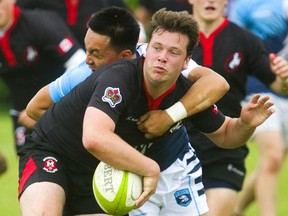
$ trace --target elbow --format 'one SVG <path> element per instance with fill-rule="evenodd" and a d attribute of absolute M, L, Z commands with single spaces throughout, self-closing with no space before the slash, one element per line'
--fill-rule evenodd
<path fill-rule="evenodd" d="M 30 103 L 32 102 L 29 102 L 26 108 L 26 114 L 31 118 L 36 121 L 39 119 L 39 115 L 38 117 L 37 112 L 34 111 L 33 104 Z"/>
<path fill-rule="evenodd" d="M 229 83 L 225 80 L 226 79 L 222 77 L 221 88 L 222 89 L 224 94 L 228 92 L 230 90 L 230 86 Z"/>
<path fill-rule="evenodd" d="M 87 151 L 91 153 L 93 150 L 94 145 L 95 147 L 96 141 L 90 137 L 86 136 L 83 135 L 82 142 L 84 147 Z"/>
<path fill-rule="evenodd" d="M 103 145 L 104 142 L 98 137 L 100 136 L 96 136 L 89 134 L 91 135 L 84 135 L 83 133 L 82 142 L 84 147 L 88 152 L 97 157 L 97 155 L 103 154 L 104 151 L 105 153 L 105 145 Z"/>

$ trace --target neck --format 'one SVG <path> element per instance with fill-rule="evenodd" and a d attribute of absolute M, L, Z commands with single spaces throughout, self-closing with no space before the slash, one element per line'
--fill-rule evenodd
<path fill-rule="evenodd" d="M 11 19 L 6 25 L 0 28 L 0 37 L 3 37 L 5 33 L 7 30 L 8 28 L 9 30 L 9 28 L 12 24 L 13 23 L 13 19 Z"/>
<path fill-rule="evenodd" d="M 223 17 L 221 17 L 217 19 L 209 21 L 201 19 L 197 19 L 195 16 L 195 20 L 198 22 L 200 31 L 201 32 L 207 37 L 211 35 L 223 22 L 225 18 Z"/>

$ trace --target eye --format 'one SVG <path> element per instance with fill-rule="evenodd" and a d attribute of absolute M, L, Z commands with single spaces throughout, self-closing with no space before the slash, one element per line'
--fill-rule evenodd
<path fill-rule="evenodd" d="M 157 52 L 158 50 L 159 52 L 160 48 L 155 46 L 154 48 Z"/>
<path fill-rule="evenodd" d="M 170 51 L 171 55 L 176 56 L 180 55 L 179 51 L 177 50 L 172 50 Z"/>
<path fill-rule="evenodd" d="M 104 57 L 98 52 L 94 51 L 93 53 L 92 51 L 92 56 L 97 59 L 101 59 Z"/>
<path fill-rule="evenodd" d="M 174 51 L 171 51 L 171 54 L 174 55 L 178 55 L 178 52 Z"/>

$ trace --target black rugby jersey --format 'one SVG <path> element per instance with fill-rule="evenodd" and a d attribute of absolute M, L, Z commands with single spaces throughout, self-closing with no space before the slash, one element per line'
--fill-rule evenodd
<path fill-rule="evenodd" d="M 241 109 L 241 100 L 243 100 L 246 95 L 246 84 L 248 75 L 254 75 L 265 84 L 268 86 L 275 80 L 275 76 L 270 69 L 270 65 L 267 52 L 264 47 L 263 43 L 249 31 L 239 27 L 226 19 L 220 26 L 212 33 L 209 38 L 205 38 L 204 34 L 200 32 L 200 42 L 193 52 L 193 59 L 200 65 L 209 67 L 224 77 L 230 85 L 230 90 L 216 103 L 218 107 L 225 115 L 233 117 L 239 117 Z M 197 131 L 193 126 L 189 126 L 188 132 L 190 137 L 191 144 L 195 149 L 198 157 L 203 165 L 209 165 L 216 161 L 225 161 L 229 160 L 234 161 L 241 161 L 243 162 L 248 152 L 246 145 L 235 149 L 223 149 L 219 147 Z"/>
<path fill-rule="evenodd" d="M 93 14 L 102 9 L 106 7 L 113 6 L 123 7 L 128 9 L 128 7 L 123 0 L 76 0 L 78 1 L 72 0 L 18 0 L 17 3 L 20 6 L 24 8 L 35 9 L 41 9 L 46 10 L 53 11 L 57 12 L 70 28 L 84 49 L 84 38 L 88 29 L 87 24 L 92 14 Z"/>
<path fill-rule="evenodd" d="M 192 8 L 190 4 L 189 4 L 187 0 L 139 0 L 139 5 L 144 7 L 146 8 L 153 14 L 158 10 L 162 8 L 166 8 L 168 10 L 178 11 L 182 11 L 186 10 L 187 11 L 191 14 L 192 12 Z"/>
<path fill-rule="evenodd" d="M 59 16 L 51 12 L 37 11 L 21 10 L 16 5 L 14 8 L 14 21 L 11 26 L 7 29 L 2 37 L 0 37 L 0 76 L 8 87 L 11 95 L 13 109 L 20 111 L 24 109 L 31 98 L 36 94 L 38 90 L 58 77 L 65 71 L 64 63 L 81 47 L 76 41 L 72 33 Z"/>
<path fill-rule="evenodd" d="M 149 102 L 143 84 L 143 73 L 142 69 L 143 61 L 143 57 L 133 60 L 121 59 L 98 70 L 77 86 L 61 100 L 52 107 L 40 118 L 35 127 L 32 139 L 42 141 L 36 144 L 42 148 L 48 148 L 61 154 L 69 157 L 89 166 L 96 166 L 98 162 L 95 158 L 84 149 L 82 142 L 82 125 L 85 111 L 88 106 L 92 106 L 97 108 L 109 115 L 116 125 L 115 133 L 147 156 L 156 160 L 162 170 L 168 167 L 178 158 L 188 151 L 189 147 L 188 143 L 189 141 L 186 131 L 181 122 L 178 122 L 172 126 L 169 132 L 162 136 L 154 139 L 145 139 L 144 134 L 139 131 L 136 123 L 137 119 L 149 110 Z M 193 116 L 191 120 L 196 127 L 202 131 L 207 133 L 215 131 L 223 124 L 225 117 L 213 106 L 208 109 L 200 113 Z M 181 75 L 172 89 L 154 102 L 154 109 L 166 109 L 175 103 L 184 95 L 191 85 L 186 78 Z M 29 148 L 30 144 L 23 146 Z"/>

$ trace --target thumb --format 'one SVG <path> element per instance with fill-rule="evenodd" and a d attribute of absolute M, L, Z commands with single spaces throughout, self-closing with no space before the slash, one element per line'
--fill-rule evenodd
<path fill-rule="evenodd" d="M 138 125 L 142 124 L 143 122 L 147 120 L 149 116 L 149 112 L 145 114 L 138 119 L 137 124 Z"/>

